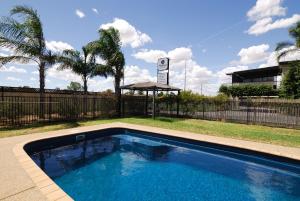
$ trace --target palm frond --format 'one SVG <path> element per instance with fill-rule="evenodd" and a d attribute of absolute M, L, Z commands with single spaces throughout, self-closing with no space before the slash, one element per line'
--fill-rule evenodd
<path fill-rule="evenodd" d="M 40 47 L 40 52 L 44 51 L 45 47 L 45 42 L 43 34 L 42 23 L 38 14 L 37 11 L 29 7 L 25 6 L 15 6 L 15 7 L 11 9 L 10 13 L 12 14 L 10 15 L 17 15 L 21 17 L 23 17 L 24 21 L 22 24 L 25 26 L 28 34 L 28 38 L 36 42 L 34 43 Z"/>
<path fill-rule="evenodd" d="M 59 56 L 60 55 L 56 54 L 49 50 L 47 50 L 47 52 L 43 55 L 41 59 L 42 59 L 46 66 L 47 67 L 54 65 L 56 63 L 57 59 Z"/>
<path fill-rule="evenodd" d="M 62 54 L 62 56 L 67 57 L 73 60 L 78 60 L 78 62 L 81 58 L 80 57 L 80 52 L 75 50 L 67 49 L 68 50 L 64 50 Z"/>
<path fill-rule="evenodd" d="M 19 56 L 13 55 L 15 56 L 9 56 L 1 57 L 0 55 L 0 66 L 10 62 L 18 62 L 23 63 L 25 64 L 31 62 L 29 61 L 33 61 L 37 62 L 37 61 L 32 59 L 32 58 L 24 56 Z"/>
<path fill-rule="evenodd" d="M 106 76 L 113 74 L 111 73 L 110 72 L 111 68 L 108 66 L 101 64 L 96 64 L 93 66 L 93 70 L 90 77 L 101 76 L 105 77 L 106 78 L 108 77 Z"/>
<path fill-rule="evenodd" d="M 58 68 L 59 70 L 70 69 L 72 65 L 73 66 L 77 64 L 75 63 L 78 61 L 75 61 L 72 59 L 68 57 L 62 56 L 58 56 L 54 59 L 56 59 L 56 63 L 59 63 L 59 68 Z"/>
<path fill-rule="evenodd" d="M 26 37 L 24 26 L 12 18 L 8 17 L 1 17 L 0 20 L 0 36 L 16 40 L 21 41 L 23 41 Z"/>
<path fill-rule="evenodd" d="M 290 47 L 294 45 L 293 43 L 286 41 L 284 42 L 279 42 L 277 45 L 275 50 L 278 51 L 282 50 L 282 49 Z"/>
<path fill-rule="evenodd" d="M 30 55 L 35 57 L 36 56 L 39 54 L 39 50 L 38 48 L 27 43 L 23 41 L 19 41 L 3 37 L 0 37 L 0 47 L 5 47 L 14 50 L 15 53 L 19 54 Z"/>

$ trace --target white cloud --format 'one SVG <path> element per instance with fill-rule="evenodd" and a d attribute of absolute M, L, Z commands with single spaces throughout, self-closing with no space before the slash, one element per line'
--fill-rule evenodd
<path fill-rule="evenodd" d="M 98 10 L 96 8 L 92 8 L 92 11 L 97 14 L 99 14 Z"/>
<path fill-rule="evenodd" d="M 167 57 L 167 53 L 165 51 L 159 50 L 151 50 L 143 49 L 145 50 L 141 50 L 141 51 L 136 53 L 131 56 L 133 56 L 137 59 L 143 60 L 148 63 L 157 63 L 158 59 L 158 58 Z"/>
<path fill-rule="evenodd" d="M 260 65 L 259 68 L 274 66 L 278 65 L 277 57 L 280 52 L 284 51 L 291 49 L 295 49 L 295 46 L 290 46 L 292 47 L 285 48 L 283 49 L 279 52 L 273 51 L 275 52 L 270 53 L 269 57 L 268 58 L 266 63 Z M 289 53 L 280 59 L 281 63 L 283 61 L 287 61 L 300 60 L 300 50 L 296 51 L 294 51 Z"/>
<path fill-rule="evenodd" d="M 269 51 L 269 45 L 267 44 L 263 44 L 261 45 L 253 46 L 246 48 L 242 48 L 238 54 L 239 57 L 240 55 L 240 61 L 237 63 L 243 64 L 241 65 L 256 63 L 264 61 L 268 58 L 269 54 L 267 51 L 268 49 Z"/>
<path fill-rule="evenodd" d="M 152 42 L 152 39 L 146 33 L 142 33 L 142 32 L 138 30 L 124 19 L 115 18 L 113 22 L 112 23 L 102 24 L 100 27 L 100 29 L 107 29 L 111 27 L 113 27 L 119 30 L 122 43 L 126 46 L 126 45 L 130 45 L 132 48 L 136 48 L 141 46 L 147 43 Z"/>
<path fill-rule="evenodd" d="M 6 80 L 16 82 L 18 82 L 23 81 L 21 79 L 13 77 L 7 77 Z"/>
<path fill-rule="evenodd" d="M 14 66 L 6 67 L 7 66 L 3 66 L 1 67 L 0 68 L 0 72 L 4 72 L 15 73 L 27 73 L 27 72 L 26 70 L 22 68 L 18 68 Z"/>
<path fill-rule="evenodd" d="M 31 76 L 30 81 L 37 82 L 38 81 L 37 78 L 32 77 Z"/>
<path fill-rule="evenodd" d="M 283 1 L 284 0 L 257 0 L 256 3 L 256 5 L 249 10 L 247 14 L 249 20 L 254 21 L 264 18 L 268 17 L 277 16 L 285 16 L 287 8 L 282 7 L 281 5 Z"/>
<path fill-rule="evenodd" d="M 256 22 L 255 24 L 251 26 L 247 32 L 248 34 L 253 35 L 260 35 L 272 30 L 277 29 L 283 28 L 287 28 L 291 26 L 300 20 L 300 15 L 296 14 L 289 18 L 287 18 L 279 19 L 273 22 L 272 18 L 264 18 L 257 21 Z"/>
<path fill-rule="evenodd" d="M 251 35 L 260 35 L 276 29 L 285 28 L 289 27 L 296 23 L 296 22 L 300 20 L 300 15 L 295 13 L 292 17 L 276 19 L 277 20 L 273 21 L 273 17 L 285 16 L 287 8 L 283 7 L 282 6 L 283 0 L 257 0 L 256 5 L 249 10 L 247 14 L 249 20 L 255 22 L 246 32 Z"/>
<path fill-rule="evenodd" d="M 34 71 L 30 73 L 37 75 L 39 74 L 39 71 Z"/>
<path fill-rule="evenodd" d="M 229 76 L 226 74 L 238 71 L 246 70 L 250 68 L 247 66 L 236 66 L 234 67 L 228 67 L 224 68 L 216 73 L 218 78 L 218 82 L 221 84 L 227 83 L 231 83 L 231 76 Z"/>
<path fill-rule="evenodd" d="M 81 82 L 82 80 L 80 76 L 74 73 L 69 69 L 62 70 L 58 70 L 59 65 L 57 64 L 56 64 L 51 68 L 49 69 L 47 74 L 48 76 L 53 78 L 62 80 L 67 81 L 72 81 Z"/>
<path fill-rule="evenodd" d="M 130 84 L 138 82 L 154 81 L 155 83 L 156 79 L 156 76 L 152 76 L 149 71 L 150 70 L 144 69 L 143 69 L 135 65 L 125 66 L 125 84 Z"/>
<path fill-rule="evenodd" d="M 8 48 L 4 47 L 0 47 L 0 56 L 2 56 L 3 57 L 12 55 L 14 51 L 13 50 L 13 49 Z"/>
<path fill-rule="evenodd" d="M 70 44 L 60 41 L 46 41 L 46 47 L 50 50 L 54 52 L 61 52 L 67 49 L 74 49 Z"/>
<path fill-rule="evenodd" d="M 85 16 L 84 12 L 80 11 L 82 10 L 76 9 L 75 14 L 80 18 L 86 17 Z"/>
<path fill-rule="evenodd" d="M 191 59 L 193 54 L 192 55 L 192 51 L 191 48 L 181 47 L 179 48 L 175 48 L 175 49 L 168 52 L 168 57 L 171 57 L 169 58 L 176 61 L 187 60 Z"/>
<path fill-rule="evenodd" d="M 157 63 L 158 59 L 164 57 L 168 57 L 170 58 L 172 63 L 175 64 L 179 63 L 185 60 L 190 60 L 192 57 L 192 52 L 191 48 L 183 47 L 178 47 L 180 48 L 176 48 L 168 52 L 161 50 L 149 50 L 145 49 L 132 55 L 134 57 L 137 59 L 140 59 L 146 61 L 144 62 L 153 63 Z"/>

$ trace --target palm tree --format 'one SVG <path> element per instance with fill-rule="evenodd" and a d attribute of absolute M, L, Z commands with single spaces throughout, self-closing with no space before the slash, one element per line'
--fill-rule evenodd
<path fill-rule="evenodd" d="M 105 63 L 104 65 L 106 69 L 106 75 L 114 77 L 114 81 L 115 95 L 117 101 L 116 106 L 117 114 L 120 115 L 121 107 L 121 97 L 120 82 L 124 75 L 125 58 L 121 50 L 121 41 L 119 31 L 113 28 L 107 29 L 101 29 L 99 32 L 100 36 L 99 40 L 94 41 L 89 43 L 88 47 L 94 55 L 99 55 L 103 59 Z"/>
<path fill-rule="evenodd" d="M 6 56 L 0 56 L 0 66 L 10 62 L 15 62 L 26 63 L 33 62 L 37 64 L 39 72 L 40 92 L 40 108 L 41 106 L 40 115 L 42 117 L 44 117 L 44 108 L 43 101 L 44 103 L 45 81 L 45 73 L 48 67 L 55 63 L 55 55 L 51 51 L 46 48 L 46 44 L 43 32 L 42 24 L 39 16 L 36 10 L 33 10 L 32 8 L 24 6 L 16 6 L 10 10 L 11 17 L 4 17 L 0 18 L 0 47 L 8 48 L 14 51 L 14 55 Z M 20 20 L 19 22 L 16 18 L 12 18 L 17 14 Z"/>
<path fill-rule="evenodd" d="M 277 44 L 276 51 L 278 52 L 277 61 L 278 59 L 278 63 L 280 59 L 290 53 L 294 52 L 299 51 L 300 47 L 300 21 L 298 22 L 297 22 L 295 26 L 291 27 L 289 30 L 289 34 L 293 39 L 294 37 L 295 42 L 294 43 L 290 42 L 281 42 Z M 287 48 L 289 49 L 284 50 L 282 49 Z"/>
<path fill-rule="evenodd" d="M 69 69 L 73 72 L 81 77 L 83 81 L 83 89 L 85 94 L 87 94 L 88 90 L 88 86 L 87 85 L 88 79 L 89 79 L 95 76 L 107 76 L 105 67 L 101 64 L 97 64 L 95 56 L 91 55 L 87 49 L 86 47 L 82 47 L 82 55 L 79 51 L 73 50 L 64 50 L 63 53 L 56 58 L 56 62 L 60 64 L 59 68 L 58 69 L 60 70 Z"/>

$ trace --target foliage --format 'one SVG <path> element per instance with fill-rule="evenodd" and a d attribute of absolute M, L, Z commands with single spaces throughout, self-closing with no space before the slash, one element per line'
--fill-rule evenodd
<path fill-rule="evenodd" d="M 70 82 L 70 83 L 67 87 L 68 90 L 77 91 L 81 91 L 83 88 L 80 83 L 76 82 L 72 82 L 74 81 Z"/>
<path fill-rule="evenodd" d="M 223 94 L 220 94 L 216 96 L 207 96 L 201 95 L 197 93 L 193 93 L 192 91 L 182 91 L 179 96 L 178 98 L 177 95 L 173 93 L 167 94 L 165 94 L 158 99 L 159 104 L 162 105 L 162 103 L 164 103 L 171 108 L 177 104 L 177 101 L 179 97 L 180 111 L 182 111 L 184 115 L 192 115 L 200 109 L 204 109 L 199 107 L 204 107 L 204 104 L 214 104 L 220 104 L 224 103 L 228 101 L 229 97 Z M 207 110 L 211 109 L 208 107 L 206 107 L 206 111 Z"/>
<path fill-rule="evenodd" d="M 290 63 L 289 64 L 289 69 L 285 75 L 282 81 L 280 93 L 281 96 L 287 98 L 295 99 L 299 99 L 300 97 L 300 63 L 299 61 L 295 61 Z"/>
<path fill-rule="evenodd" d="M 102 64 L 98 64 L 96 63 L 96 59 L 86 47 L 82 47 L 82 55 L 79 51 L 73 50 L 64 50 L 62 54 L 57 57 L 56 60 L 60 65 L 59 70 L 67 69 L 71 69 L 74 73 L 82 77 L 83 83 L 83 89 L 86 94 L 88 90 L 87 85 L 88 79 L 98 75 L 106 77 L 106 73 L 105 68 Z"/>
<path fill-rule="evenodd" d="M 278 61 L 283 57 L 290 53 L 292 53 L 298 51 L 299 51 L 300 45 L 300 20 L 297 24 L 289 29 L 289 34 L 294 40 L 294 42 L 281 42 L 277 44 L 276 51 L 278 52 L 277 59 Z"/>
<path fill-rule="evenodd" d="M 111 89 L 107 89 L 107 90 L 101 92 L 101 94 L 105 97 L 109 97 L 113 95 L 114 95 L 114 93 Z"/>
<path fill-rule="evenodd" d="M 255 84 L 247 84 L 243 85 L 238 85 L 228 86 L 222 85 L 219 90 L 219 92 L 226 95 L 230 95 L 233 97 L 252 96 L 278 96 L 278 90 L 274 89 L 273 88 L 271 85 Z"/>
<path fill-rule="evenodd" d="M 228 86 L 224 85 L 221 85 L 219 89 L 219 93 L 222 94 L 226 94 L 224 95 L 230 96 L 231 94 L 231 93 Z"/>

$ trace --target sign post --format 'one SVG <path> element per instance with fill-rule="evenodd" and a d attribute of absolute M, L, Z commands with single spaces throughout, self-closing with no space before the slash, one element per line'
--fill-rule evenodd
<path fill-rule="evenodd" d="M 169 85 L 169 63 L 170 59 L 168 58 L 160 58 L 159 60 L 158 58 L 157 69 L 157 83 Z"/>

